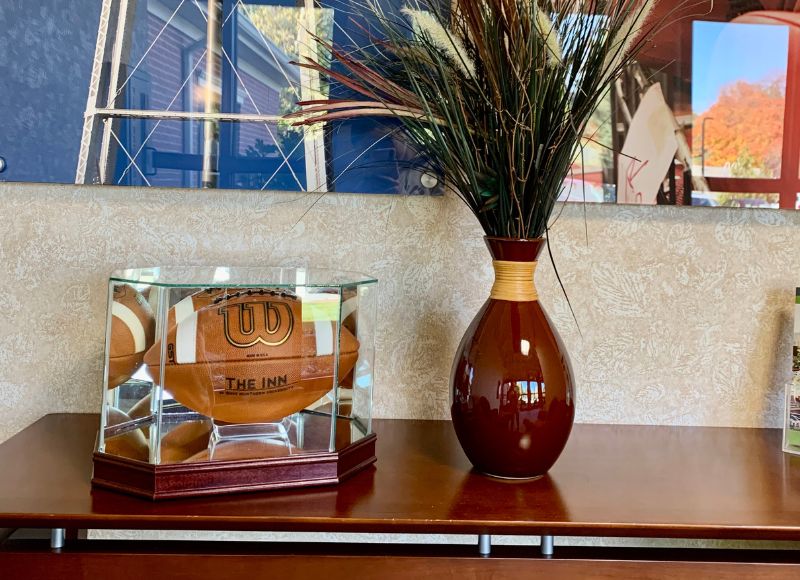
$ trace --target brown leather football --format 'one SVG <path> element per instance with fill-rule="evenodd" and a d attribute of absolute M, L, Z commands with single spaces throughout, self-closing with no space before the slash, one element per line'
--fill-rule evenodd
<path fill-rule="evenodd" d="M 333 386 L 334 353 L 337 325 L 331 321 L 303 322 L 301 300 L 290 293 L 260 289 L 243 289 L 227 294 L 218 294 L 205 305 L 193 306 L 191 312 L 184 301 L 176 305 L 167 334 L 165 380 L 164 387 L 178 402 L 193 410 L 218 420 L 233 423 L 248 423 L 274 421 L 299 411 L 323 397 Z M 339 377 L 344 377 L 353 369 L 358 357 L 359 343 L 350 331 L 342 327 L 340 333 Z M 159 377 L 161 344 L 158 340 L 143 357 L 154 379 Z"/>
<path fill-rule="evenodd" d="M 105 439 L 105 445 L 104 452 L 108 454 L 119 456 L 146 462 L 149 460 L 149 446 L 146 438 L 140 429 L 134 429 L 124 433 L 111 437 Z M 110 427 L 131 421 L 131 417 L 122 411 L 114 407 L 109 407 L 108 411 L 107 424 Z"/>
<path fill-rule="evenodd" d="M 222 300 L 225 296 L 237 292 L 234 289 L 228 290 L 221 288 L 209 288 L 203 290 L 191 293 L 180 301 L 168 311 L 168 319 L 167 324 L 170 329 L 176 322 L 176 318 L 181 320 L 195 311 L 207 306 L 213 305 L 215 300 L 219 299 Z"/>
<path fill-rule="evenodd" d="M 160 445 L 161 446 L 160 457 L 162 463 L 175 463 L 183 461 L 189 457 L 207 449 L 212 429 L 211 421 L 206 420 L 200 421 L 191 421 L 179 424 L 162 437 Z"/>
<path fill-rule="evenodd" d="M 246 439 L 237 441 L 230 441 L 217 444 L 213 451 L 205 449 L 184 460 L 184 463 L 188 463 L 212 461 L 238 461 L 287 457 L 298 451 L 295 446 L 289 445 L 282 441 L 255 439 Z"/>
<path fill-rule="evenodd" d="M 155 321 L 151 307 L 143 295 L 130 285 L 115 285 L 111 310 L 111 338 L 109 346 L 109 365 L 108 388 L 115 388 L 128 380 L 142 364 L 145 352 L 153 343 L 155 331 Z"/>

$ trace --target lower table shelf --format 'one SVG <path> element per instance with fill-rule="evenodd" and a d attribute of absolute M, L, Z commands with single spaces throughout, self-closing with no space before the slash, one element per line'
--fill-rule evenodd
<path fill-rule="evenodd" d="M 535 547 L 507 546 L 495 547 L 491 557 L 480 557 L 472 546 L 460 546 L 345 544 L 268 544 L 236 543 L 113 541 L 82 541 L 60 551 L 51 551 L 35 541 L 12 541 L 0 547 L 0 568 L 3 578 L 33 580 L 48 578 L 101 578 L 105 580 L 127 580 L 135 577 L 153 580 L 185 578 L 247 580 L 266 576 L 290 579 L 314 578 L 322 575 L 328 580 L 434 578 L 545 578 L 552 580 L 583 578 L 599 578 L 621 580 L 697 580 L 737 580 L 748 578 L 797 579 L 800 575 L 800 564 L 794 551 L 762 551 L 587 548 L 559 548 L 557 558 L 542 558 Z"/>

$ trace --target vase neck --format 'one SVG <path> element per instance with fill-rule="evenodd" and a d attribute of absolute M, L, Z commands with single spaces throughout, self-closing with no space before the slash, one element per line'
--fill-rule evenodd
<path fill-rule="evenodd" d="M 517 302 L 527 302 L 539 300 L 534 281 L 534 275 L 538 261 L 538 257 L 547 241 L 543 238 L 525 239 L 503 238 L 486 236 L 485 240 L 493 259 L 493 265 L 495 272 L 495 280 L 491 291 L 490 299 Z"/>
<path fill-rule="evenodd" d="M 536 262 L 541 252 L 546 244 L 546 238 L 524 239 L 505 238 L 486 236 L 484 239 L 494 260 L 510 262 Z"/>
<path fill-rule="evenodd" d="M 490 295 L 491 299 L 515 302 L 529 302 L 538 300 L 538 294 L 534 282 L 534 275 L 538 262 L 521 262 L 494 260 L 493 265 L 495 273 L 495 280 Z"/>

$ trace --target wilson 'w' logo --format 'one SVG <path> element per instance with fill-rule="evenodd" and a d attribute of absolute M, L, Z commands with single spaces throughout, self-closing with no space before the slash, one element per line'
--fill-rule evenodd
<path fill-rule="evenodd" d="M 266 346 L 278 346 L 284 344 L 291 336 L 294 325 L 294 315 L 289 305 L 285 303 L 265 301 L 258 301 L 224 306 L 218 311 L 224 316 L 224 330 L 226 340 L 235 347 L 242 348 L 248 348 L 260 343 Z"/>

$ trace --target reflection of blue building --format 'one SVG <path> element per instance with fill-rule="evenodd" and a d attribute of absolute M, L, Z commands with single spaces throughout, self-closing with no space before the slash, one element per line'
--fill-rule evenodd
<path fill-rule="evenodd" d="M 389 193 L 430 193 L 420 186 L 421 173 L 412 153 L 391 137 L 392 123 L 367 119 L 341 123 L 327 129 L 327 137 L 319 139 L 313 160 L 308 159 L 302 131 L 273 122 L 220 122 L 217 139 L 218 186 L 225 188 L 262 188 L 292 190 L 309 189 L 307 173 L 322 173 L 328 188 L 335 191 Z M 216 54 L 213 86 L 221 113 L 280 116 L 289 111 L 290 104 L 307 96 L 298 68 L 290 63 L 299 56 L 290 57 L 270 38 L 270 34 L 295 35 L 305 24 L 294 2 L 252 2 L 237 9 L 233 0 L 222 0 L 221 50 Z M 168 0 L 148 0 L 145 13 L 136 17 L 146 25 L 134 24 L 135 38 L 131 67 L 147 54 L 126 88 L 128 109 L 204 111 L 203 96 L 208 87 L 204 52 L 206 44 L 206 13 L 189 3 L 174 16 Z M 200 187 L 206 123 L 190 120 L 125 119 L 120 125 L 120 137 L 125 151 L 116 153 L 115 183 Z M 337 45 L 368 41 L 339 0 L 321 4 L 320 13 L 332 14 L 332 36 Z M 271 12 L 256 13 L 267 5 L 282 4 L 284 19 L 265 24 L 263 19 L 271 17 Z M 294 13 L 294 19 L 285 19 L 286 9 Z M 181 62 L 180 72 L 169 63 Z M 172 102 L 177 93 L 182 93 L 178 103 Z M 129 155 L 137 161 L 133 168 Z"/>
<path fill-rule="evenodd" d="M 0 4 L 5 59 L 0 65 L 7 114 L 0 117 L 0 156 L 6 156 L 9 168 L 0 178 L 6 180 L 65 182 L 79 181 L 134 185 L 200 187 L 204 182 L 203 163 L 212 159 L 217 187 L 304 190 L 324 185 L 334 191 L 392 193 L 431 193 L 421 186 L 421 174 L 412 152 L 388 135 L 392 129 L 390 122 L 364 119 L 314 131 L 314 139 L 304 139 L 304 131 L 279 121 L 297 100 L 308 97 L 308 77 L 290 62 L 298 58 L 298 44 L 309 41 L 297 0 L 216 1 L 129 0 L 130 10 L 123 18 L 113 13 L 101 61 L 99 98 L 87 105 L 101 7 L 118 6 L 118 0 L 43 1 L 34 3 L 14 0 Z M 336 44 L 347 45 L 364 34 L 352 20 L 351 0 L 327 0 L 317 3 Z M 208 6 L 222 7 L 211 68 L 205 56 L 208 45 Z M 111 105 L 107 101 L 116 38 L 120 41 L 118 97 Z M 92 122 L 81 140 L 85 113 Z M 211 106 L 205 97 L 210 90 L 214 97 Z M 399 5 L 398 0 L 382 0 L 389 5 Z M 36 34 L 36 44 L 23 41 Z"/>
<path fill-rule="evenodd" d="M 8 167 L 0 176 L 1 181 L 59 182 L 66 183 L 74 181 L 89 82 L 100 11 L 100 0 L 38 0 L 3 0 L 0 4 L 0 98 L 0 155 L 6 159 Z"/>
<path fill-rule="evenodd" d="M 276 119 L 282 115 L 281 99 L 297 100 L 292 91 L 299 90 L 300 76 L 297 68 L 290 64 L 291 58 L 254 25 L 242 10 L 226 13 L 219 48 L 215 51 L 210 83 L 206 57 L 208 12 L 192 2 L 181 6 L 174 0 L 149 0 L 140 3 L 132 27 L 132 48 L 127 60 L 133 73 L 125 88 L 125 101 L 121 108 L 161 111 L 205 112 L 206 91 L 212 90 L 216 112 L 256 115 Z M 182 119 L 125 118 L 119 124 L 120 150 L 116 152 L 114 182 L 123 184 L 200 187 L 206 123 L 190 118 Z M 219 173 L 218 186 L 234 188 L 260 188 L 266 184 L 269 188 L 298 190 L 305 187 L 305 166 L 300 131 L 286 132 L 272 119 L 264 123 L 224 122 L 218 126 L 216 163 Z"/>
<path fill-rule="evenodd" d="M 358 192 L 424 194 L 440 194 L 442 190 L 434 178 L 434 188 L 424 188 L 423 183 L 429 184 L 427 179 L 423 179 L 424 163 L 394 135 L 397 128 L 397 123 L 383 117 L 382 119 L 359 119 L 341 122 L 331 128 L 328 144 L 331 155 L 329 162 L 329 182 L 333 182 L 333 190 L 347 192 Z M 336 22 L 332 36 L 334 45 L 341 47 L 360 47 L 369 46 L 374 42 L 365 32 L 371 28 L 366 19 L 356 25 L 347 10 L 335 10 L 349 4 L 351 0 L 322 0 L 321 5 L 333 8 Z M 379 0 L 387 14 L 400 14 L 401 8 L 409 4 L 407 0 Z M 351 92 L 332 86 L 332 97 L 345 98 L 354 96 Z M 374 26 L 370 33 L 375 34 Z"/>

